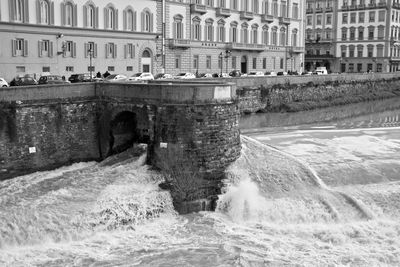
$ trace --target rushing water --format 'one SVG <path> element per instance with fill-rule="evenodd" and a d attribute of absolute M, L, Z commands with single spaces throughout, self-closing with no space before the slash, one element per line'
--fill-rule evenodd
<path fill-rule="evenodd" d="M 132 158 L 129 151 L 103 163 L 81 163 L 47 172 L 40 172 L 0 182 L 0 266 L 367 266 L 400 266 L 400 151 L 399 102 L 390 100 L 373 103 L 293 114 L 262 114 L 245 118 L 241 121 L 243 150 L 240 159 L 228 169 L 225 193 L 221 195 L 216 212 L 205 212 L 183 216 L 175 214 L 169 193 L 157 187 L 163 178 L 144 164 L 144 156 Z"/>

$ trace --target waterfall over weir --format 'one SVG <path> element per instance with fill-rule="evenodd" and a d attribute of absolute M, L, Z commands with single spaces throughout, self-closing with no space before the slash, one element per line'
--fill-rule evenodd
<path fill-rule="evenodd" d="M 0 182 L 0 266 L 215 266 L 279 266 L 286 265 L 309 266 L 344 265 L 361 266 L 367 264 L 373 266 L 400 265 L 400 235 L 398 198 L 400 200 L 400 184 L 394 181 L 389 185 L 367 185 L 342 188 L 326 186 L 313 170 L 296 158 L 248 137 L 242 137 L 242 156 L 228 168 L 224 194 L 220 196 L 216 212 L 206 212 L 181 216 L 174 211 L 170 194 L 157 186 L 164 178 L 145 164 L 145 155 L 133 158 L 131 150 L 113 157 L 102 163 L 81 163 L 47 172 L 40 172 Z"/>

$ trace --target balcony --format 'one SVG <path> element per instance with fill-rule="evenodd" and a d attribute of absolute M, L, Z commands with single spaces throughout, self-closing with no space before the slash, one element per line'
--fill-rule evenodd
<path fill-rule="evenodd" d="M 205 5 L 196 4 L 192 4 L 191 3 L 190 8 L 191 13 L 194 13 L 203 14 L 207 13 L 207 10 Z"/>
<path fill-rule="evenodd" d="M 264 14 L 260 16 L 262 17 L 261 18 L 262 22 L 272 23 L 274 20 L 274 19 L 273 15 L 270 15 Z"/>
<path fill-rule="evenodd" d="M 378 7 L 387 7 L 387 6 L 386 2 L 379 2 L 378 5 Z"/>
<path fill-rule="evenodd" d="M 356 7 L 359 9 L 365 9 L 366 7 L 366 5 L 364 4 L 360 4 Z"/>
<path fill-rule="evenodd" d="M 348 10 L 349 8 L 349 6 L 347 5 L 342 5 L 341 8 L 343 10 Z"/>
<path fill-rule="evenodd" d="M 244 11 L 240 11 L 240 19 L 245 20 L 252 20 L 254 17 L 254 13 L 252 12 Z"/>
<path fill-rule="evenodd" d="M 168 39 L 169 47 L 172 48 L 187 48 L 191 47 L 191 40 L 189 39 Z"/>
<path fill-rule="evenodd" d="M 228 43 L 227 48 L 233 50 L 238 50 L 255 51 L 264 51 L 266 48 L 267 47 L 263 44 L 255 44 L 237 43 Z"/>
<path fill-rule="evenodd" d="M 279 24 L 289 25 L 290 23 L 290 18 L 283 17 L 279 17 Z"/>
<path fill-rule="evenodd" d="M 313 9 L 311 8 L 307 8 L 306 11 L 307 14 L 312 14 L 313 13 Z"/>
<path fill-rule="evenodd" d="M 368 6 L 369 8 L 373 8 L 376 7 L 376 3 L 369 3 Z"/>
<path fill-rule="evenodd" d="M 324 10 L 320 7 L 318 7 L 315 9 L 316 13 L 322 13 L 323 11 Z"/>
<path fill-rule="evenodd" d="M 350 5 L 349 8 L 349 10 L 356 10 L 356 7 L 358 6 L 354 5 Z"/>
<path fill-rule="evenodd" d="M 325 12 L 332 12 L 333 10 L 333 8 L 331 7 L 326 7 L 325 10 Z"/>
<path fill-rule="evenodd" d="M 216 16 L 229 17 L 231 14 L 230 9 L 226 8 L 223 8 L 219 7 L 221 8 L 216 8 Z"/>

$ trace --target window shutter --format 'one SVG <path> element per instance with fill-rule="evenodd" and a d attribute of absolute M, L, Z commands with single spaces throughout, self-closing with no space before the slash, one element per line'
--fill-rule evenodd
<path fill-rule="evenodd" d="M 123 30 L 127 30 L 127 13 L 125 9 L 123 12 Z"/>
<path fill-rule="evenodd" d="M 108 58 L 109 44 L 105 44 L 105 58 Z"/>
<path fill-rule="evenodd" d="M 88 56 L 88 51 L 89 47 L 88 43 L 84 43 L 84 57 L 87 58 Z"/>
<path fill-rule="evenodd" d="M 199 25 L 199 40 L 202 40 L 202 36 L 201 25 Z"/>
<path fill-rule="evenodd" d="M 175 22 L 173 22 L 173 39 L 176 39 L 177 25 L 177 23 Z"/>
<path fill-rule="evenodd" d="M 83 7 L 83 27 L 87 27 L 88 25 L 87 20 L 88 22 L 87 9 L 86 5 L 85 4 Z"/>
<path fill-rule="evenodd" d="M 73 7 L 73 20 L 72 24 L 73 24 L 72 26 L 76 27 L 77 25 L 77 14 L 78 16 L 77 9 L 77 5 L 76 3 Z"/>
<path fill-rule="evenodd" d="M 97 58 L 97 45 L 98 44 L 94 43 L 94 53 L 93 57 L 96 58 Z"/>
<path fill-rule="evenodd" d="M 131 54 L 131 58 L 135 58 L 135 45 L 133 44 L 131 44 L 132 49 Z"/>
<path fill-rule="evenodd" d="M 128 50 L 127 52 L 128 48 L 128 45 L 125 44 L 124 47 L 124 57 L 126 60 L 127 56 Z"/>
<path fill-rule="evenodd" d="M 229 30 L 229 41 L 232 42 L 233 42 L 233 37 L 232 34 L 233 36 L 232 31 L 233 31 L 231 27 Z"/>
<path fill-rule="evenodd" d="M 54 25 L 54 2 L 51 2 L 50 11 L 50 25 Z"/>
<path fill-rule="evenodd" d="M 24 40 L 23 51 L 23 56 L 26 57 L 28 56 L 28 41 L 26 40 Z"/>
<path fill-rule="evenodd" d="M 66 22 L 65 13 L 65 4 L 63 3 L 61 3 L 61 25 L 64 26 L 65 26 Z"/>
<path fill-rule="evenodd" d="M 104 8 L 104 28 L 107 29 L 109 23 L 108 22 L 108 9 L 106 8 Z"/>
<path fill-rule="evenodd" d="M 26 0 L 24 1 L 23 14 L 24 17 L 23 20 L 24 23 L 28 23 L 29 21 L 29 4 L 28 0 Z"/>
<path fill-rule="evenodd" d="M 76 53 L 77 47 L 76 42 L 73 42 L 72 53 L 72 57 L 75 58 L 76 58 Z"/>
<path fill-rule="evenodd" d="M 96 10 L 95 13 L 96 11 L 95 16 L 95 28 L 97 29 L 99 26 L 99 9 L 100 8 L 96 7 Z"/>
<path fill-rule="evenodd" d="M 145 15 L 143 11 L 141 14 L 141 31 L 143 32 L 145 28 Z"/>
<path fill-rule="evenodd" d="M 154 16 L 152 12 L 150 15 L 150 32 L 153 32 L 153 24 Z"/>
<path fill-rule="evenodd" d="M 42 41 L 38 41 L 38 56 L 41 57 L 42 57 Z"/>
<path fill-rule="evenodd" d="M 37 22 L 38 24 L 41 23 L 41 19 L 40 4 L 40 0 L 36 0 L 36 10 Z"/>
<path fill-rule="evenodd" d="M 114 21 L 115 19 L 114 24 L 114 29 L 117 30 L 119 29 L 119 25 L 118 23 L 119 21 L 118 16 L 119 18 L 118 14 L 119 14 L 118 10 L 115 10 L 115 16 Z"/>
<path fill-rule="evenodd" d="M 12 47 L 11 45 L 12 49 L 12 56 L 15 57 L 16 55 L 16 40 L 11 40 L 12 42 Z"/>
<path fill-rule="evenodd" d="M 114 48 L 113 52 L 115 52 L 113 54 L 113 58 L 117 58 L 117 44 L 114 44 Z"/>
<path fill-rule="evenodd" d="M 50 41 L 49 44 L 49 57 L 53 57 L 53 42 Z"/>
<path fill-rule="evenodd" d="M 137 29 L 137 12 L 135 11 L 133 15 L 133 30 L 136 31 Z"/>
<path fill-rule="evenodd" d="M 66 57 L 66 54 L 67 42 L 62 42 L 62 49 L 63 57 Z"/>

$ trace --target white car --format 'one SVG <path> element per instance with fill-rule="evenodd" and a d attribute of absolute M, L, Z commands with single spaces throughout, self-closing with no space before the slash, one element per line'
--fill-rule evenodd
<path fill-rule="evenodd" d="M 6 82 L 8 81 L 6 81 L 2 78 L 0 78 L 0 87 L 9 87 L 9 84 Z"/>
<path fill-rule="evenodd" d="M 125 81 L 127 80 L 127 76 L 120 74 L 112 74 L 108 76 L 103 80 L 106 82 L 120 82 Z"/>
<path fill-rule="evenodd" d="M 150 73 L 148 72 L 144 72 L 142 73 L 138 73 L 134 74 L 128 78 L 128 81 L 143 81 L 154 80 L 154 76 Z"/>
<path fill-rule="evenodd" d="M 263 75 L 268 76 L 277 76 L 277 73 L 275 72 L 267 72 Z"/>
<path fill-rule="evenodd" d="M 247 76 L 253 76 L 251 77 L 258 76 L 264 76 L 264 73 L 260 71 L 255 71 L 253 72 L 249 72 Z"/>
<path fill-rule="evenodd" d="M 191 73 L 187 73 L 189 72 L 185 73 L 180 73 L 175 76 L 174 79 L 194 79 L 196 78 L 195 74 Z"/>

